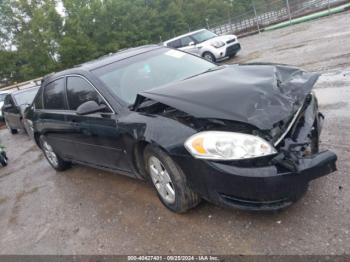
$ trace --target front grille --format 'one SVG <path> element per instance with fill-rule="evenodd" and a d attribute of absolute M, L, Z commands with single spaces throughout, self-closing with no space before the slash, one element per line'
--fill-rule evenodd
<path fill-rule="evenodd" d="M 241 48 L 239 43 L 232 45 L 227 47 L 226 52 L 226 56 L 232 55 L 237 53 L 240 49 Z"/>
<path fill-rule="evenodd" d="M 234 38 L 229 40 L 225 43 L 229 44 L 235 42 L 237 40 Z"/>

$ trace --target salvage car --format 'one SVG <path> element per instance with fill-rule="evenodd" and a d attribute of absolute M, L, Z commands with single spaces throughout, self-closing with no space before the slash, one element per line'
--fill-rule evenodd
<path fill-rule="evenodd" d="M 240 51 L 241 47 L 236 35 L 223 35 L 219 36 L 216 34 L 206 29 L 201 29 L 196 31 L 185 34 L 168 40 L 163 43 L 165 46 L 174 48 L 178 49 L 200 56 L 209 61 L 213 62 L 217 62 L 226 58 L 232 58 Z"/>
<path fill-rule="evenodd" d="M 232 65 L 218 66 L 199 57 L 180 51 L 158 46 L 145 46 L 119 52 L 45 77 L 33 103 L 26 113 L 32 124 L 35 140 L 52 167 L 59 171 L 69 168 L 72 163 L 83 164 L 150 181 L 153 185 L 162 203 L 173 212 L 183 212 L 197 205 L 203 198 L 216 204 L 252 210 L 277 210 L 289 206 L 304 194 L 311 180 L 330 173 L 336 170 L 336 155 L 328 150 L 319 152 L 319 138 L 324 117 L 318 110 L 317 100 L 312 89 L 318 78 L 318 74 L 306 72 L 295 67 L 268 64 Z"/>
<path fill-rule="evenodd" d="M 2 113 L 6 125 L 11 134 L 16 134 L 19 128 L 27 132 L 24 116 L 24 112 L 27 107 L 32 103 L 35 96 L 40 86 L 36 86 L 31 88 L 15 91 L 7 94 L 4 100 L 4 104 L 2 108 Z"/>

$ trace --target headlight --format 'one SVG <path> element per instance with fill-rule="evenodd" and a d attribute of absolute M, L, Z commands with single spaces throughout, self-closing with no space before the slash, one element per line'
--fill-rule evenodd
<path fill-rule="evenodd" d="M 216 48 L 219 48 L 225 45 L 225 43 L 221 41 L 216 41 L 210 44 L 212 45 L 212 46 Z"/>
<path fill-rule="evenodd" d="M 184 145 L 189 152 L 196 158 L 218 160 L 235 160 L 259 157 L 277 153 L 277 151 L 265 140 L 257 136 L 241 133 L 218 131 L 204 131 L 196 134 L 187 139 Z"/>

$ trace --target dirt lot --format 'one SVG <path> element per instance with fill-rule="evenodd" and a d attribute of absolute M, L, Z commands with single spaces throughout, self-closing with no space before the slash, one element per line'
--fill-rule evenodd
<path fill-rule="evenodd" d="M 241 53 L 228 63 L 259 61 L 265 61 L 292 64 L 323 73 L 316 90 L 319 97 L 321 109 L 327 115 L 322 138 L 322 147 L 332 149 L 339 155 L 338 170 L 334 175 L 327 176 L 314 181 L 305 197 L 285 211 L 271 214 L 252 213 L 222 208 L 206 203 L 184 215 L 173 214 L 162 206 L 151 187 L 142 182 L 90 168 L 77 166 L 63 173 L 56 173 L 48 164 L 39 150 L 27 136 L 21 133 L 13 136 L 6 130 L 0 130 L 0 140 L 6 145 L 10 161 L 8 167 L 0 169 L 0 254 L 172 254 L 202 254 L 350 254 L 350 180 L 347 175 L 350 168 L 350 39 L 350 12 L 318 20 L 241 39 L 243 49 Z"/>

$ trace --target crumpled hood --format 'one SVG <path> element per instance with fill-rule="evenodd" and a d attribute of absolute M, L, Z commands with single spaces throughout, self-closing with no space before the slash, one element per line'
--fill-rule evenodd
<path fill-rule="evenodd" d="M 296 112 L 303 103 L 304 99 L 311 91 L 319 76 L 318 74 L 306 72 L 300 69 L 293 67 L 278 65 L 252 65 L 237 65 L 227 66 L 184 80 L 171 83 L 161 87 L 142 92 L 139 95 L 175 108 L 198 118 L 212 118 L 238 121 L 250 124 L 262 130 L 272 129 L 273 125 L 282 120 L 289 120 Z"/>

